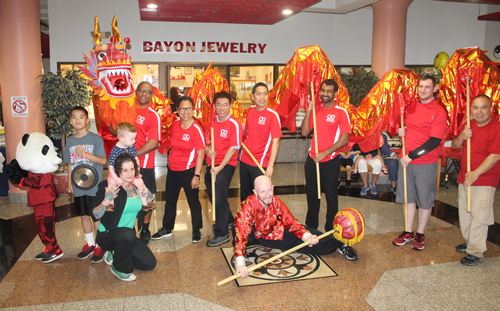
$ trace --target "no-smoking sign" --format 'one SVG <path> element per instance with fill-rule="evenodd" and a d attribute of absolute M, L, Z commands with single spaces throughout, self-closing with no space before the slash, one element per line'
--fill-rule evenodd
<path fill-rule="evenodd" d="M 25 117 L 29 115 L 28 112 L 28 101 L 27 96 L 18 96 L 16 97 L 11 97 L 12 116 L 15 117 Z"/>

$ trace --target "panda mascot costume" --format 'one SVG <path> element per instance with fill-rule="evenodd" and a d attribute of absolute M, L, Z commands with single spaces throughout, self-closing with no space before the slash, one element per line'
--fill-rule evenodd
<path fill-rule="evenodd" d="M 35 259 L 47 263 L 54 261 L 60 258 L 64 255 L 57 242 L 55 234 L 55 209 L 56 191 L 52 175 L 51 173 L 57 170 L 59 164 L 63 161 L 57 155 L 55 148 L 51 140 L 46 135 L 36 132 L 31 134 L 25 134 L 17 146 L 16 157 L 7 167 L 6 172 L 10 181 L 14 184 L 18 185 L 23 188 L 28 188 L 28 201 L 27 205 L 33 207 L 37 233 L 45 247 L 43 252 L 36 256 Z"/>

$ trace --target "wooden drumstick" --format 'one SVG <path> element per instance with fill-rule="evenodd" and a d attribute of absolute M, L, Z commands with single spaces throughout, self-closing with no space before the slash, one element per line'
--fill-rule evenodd
<path fill-rule="evenodd" d="M 470 128 L 470 77 L 466 77 L 466 94 L 467 98 L 466 105 L 467 128 L 471 129 Z M 467 172 L 468 174 L 471 170 L 471 148 L 470 144 L 471 142 L 469 137 L 467 140 Z M 471 211 L 471 186 L 467 186 L 467 212 L 470 213 Z"/>
<path fill-rule="evenodd" d="M 251 158 L 264 175 L 265 175 L 265 170 L 263 168 L 253 155 L 242 141 L 242 146 L 244 150 L 248 153 Z"/>
<path fill-rule="evenodd" d="M 404 183 L 404 216 L 405 228 L 405 232 L 408 232 L 408 206 L 407 185 L 407 171 L 406 166 L 403 167 Z M 405 139 L 406 133 L 405 131 L 405 136 L 401 137 L 402 141 L 402 156 L 405 156 Z M 401 128 L 404 129 L 404 113 L 402 113 L 401 116 Z"/>
<path fill-rule="evenodd" d="M 213 171 L 212 174 L 211 178 L 212 194 L 212 199 L 213 217 L 213 221 L 216 221 L 216 206 L 215 201 L 216 203 L 215 190 L 215 177 Z M 215 152 L 214 147 L 214 129 L 212 126 L 211 131 L 211 148 L 213 152 Z M 215 159 L 213 158 L 211 158 L 211 168 L 213 169 L 215 166 Z"/>
<path fill-rule="evenodd" d="M 266 260 L 256 265 L 249 268 L 248 269 L 249 273 L 274 261 L 283 257 L 304 247 L 310 245 L 309 241 L 307 241 L 290 249 L 273 257 Z M 218 287 L 225 284 L 242 276 L 241 275 L 238 271 L 238 273 L 217 283 Z M 331 235 L 337 231 L 337 229 L 333 229 L 319 236 L 318 235 L 318 240 L 320 240 L 325 237 Z"/>

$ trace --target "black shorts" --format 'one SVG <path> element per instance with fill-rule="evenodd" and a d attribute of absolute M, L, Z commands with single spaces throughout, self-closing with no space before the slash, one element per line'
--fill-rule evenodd
<path fill-rule="evenodd" d="M 155 173 L 154 168 L 140 168 L 140 173 L 144 182 L 145 186 L 149 189 L 152 194 L 156 194 L 156 184 Z"/>
<path fill-rule="evenodd" d="M 75 214 L 79 216 L 91 216 L 94 208 L 93 204 L 95 197 L 96 196 L 91 196 L 83 195 L 85 196 L 74 197 Z"/>
<path fill-rule="evenodd" d="M 340 164 L 342 167 L 353 166 L 353 159 L 349 157 L 350 158 L 341 158 L 340 160 Z"/>

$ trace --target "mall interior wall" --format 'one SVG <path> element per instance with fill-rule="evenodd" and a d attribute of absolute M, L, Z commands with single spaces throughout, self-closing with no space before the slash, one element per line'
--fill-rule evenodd
<path fill-rule="evenodd" d="M 133 62 L 209 63 L 207 62 L 243 64 L 285 63 L 292 57 L 294 50 L 307 45 L 320 45 L 334 65 L 369 65 L 371 61 L 372 11 L 370 6 L 344 15 L 334 14 L 300 13 L 274 25 L 215 24 L 211 23 L 144 22 L 140 20 L 137 0 L 85 0 L 48 0 L 50 24 L 50 46 L 51 50 L 50 69 L 55 72 L 58 62 L 83 62 L 83 53 L 88 54 L 88 50 L 92 49 L 92 36 L 94 17 L 98 15 L 101 31 L 111 31 L 111 20 L 115 14 L 118 20 L 118 28 L 122 36 L 131 38 L 130 52 Z M 499 8 L 499 6 L 422 0 L 415 0 L 409 7 L 408 14 L 405 63 L 411 65 L 428 65 L 433 63 L 434 56 L 442 50 L 451 55 L 457 48 L 477 46 L 483 49 L 491 49 L 499 44 L 500 30 L 498 22 L 477 21 L 477 16 Z M 202 52 L 202 45 L 208 42 L 227 43 L 242 43 L 242 48 L 252 44 L 266 45 L 261 54 L 258 48 L 256 53 Z M 195 50 L 177 52 L 172 48 L 167 52 L 164 42 L 173 43 L 178 42 L 195 44 Z M 161 50 L 143 52 L 143 41 L 162 43 Z M 488 56 L 493 57 L 491 51 Z"/>

